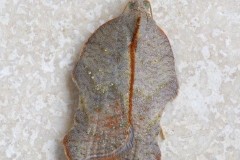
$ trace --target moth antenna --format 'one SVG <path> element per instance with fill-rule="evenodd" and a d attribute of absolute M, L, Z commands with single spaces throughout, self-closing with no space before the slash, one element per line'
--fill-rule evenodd
<path fill-rule="evenodd" d="M 151 17 L 153 17 L 153 14 L 151 4 L 150 7 Z"/>

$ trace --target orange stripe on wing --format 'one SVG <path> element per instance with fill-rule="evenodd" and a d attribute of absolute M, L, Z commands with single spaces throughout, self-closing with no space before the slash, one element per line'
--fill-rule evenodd
<path fill-rule="evenodd" d="M 133 35 L 132 41 L 130 45 L 130 80 L 129 84 L 130 82 L 129 93 L 129 105 L 128 120 L 130 124 L 131 126 L 132 124 L 132 118 L 133 102 L 133 97 L 134 87 L 135 71 L 135 55 L 137 46 L 138 38 L 138 34 L 140 26 L 140 23 L 141 17 L 138 17 L 135 28 Z"/>

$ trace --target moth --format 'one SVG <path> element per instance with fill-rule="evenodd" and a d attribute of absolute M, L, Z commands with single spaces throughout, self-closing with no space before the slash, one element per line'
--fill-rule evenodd
<path fill-rule="evenodd" d="M 175 70 L 174 56 L 168 39 L 162 30 L 158 27 L 153 19 L 150 2 L 146 0 L 130 0 L 122 14 L 118 17 L 100 26 L 87 41 L 84 47 L 79 60 L 76 65 L 73 72 L 73 78 L 79 90 L 79 105 L 74 118 L 74 124 L 72 128 L 64 138 L 63 142 L 66 156 L 68 160 L 161 160 L 161 155 L 159 147 L 155 139 L 159 132 L 159 118 L 166 103 L 172 100 L 176 97 L 178 90 L 178 83 Z"/>

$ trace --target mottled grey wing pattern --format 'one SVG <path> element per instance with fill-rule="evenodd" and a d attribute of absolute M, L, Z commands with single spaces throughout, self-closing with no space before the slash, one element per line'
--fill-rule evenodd
<path fill-rule="evenodd" d="M 132 34 L 135 21 L 134 17 L 127 17 L 123 15 L 110 21 L 99 28 L 89 39 L 75 68 L 73 75 L 80 92 L 80 105 L 75 116 L 75 125 L 64 139 L 65 149 L 67 155 L 69 159 L 80 160 L 84 159 L 107 158 L 117 157 L 121 153 L 131 147 L 133 135 L 128 119 L 128 102 L 126 98 L 129 88 L 129 49 L 128 47 L 132 38 Z"/>
<path fill-rule="evenodd" d="M 175 71 L 174 58 L 169 41 L 167 37 L 161 29 L 157 26 L 155 21 L 151 18 L 143 15 L 141 18 L 138 41 L 136 52 L 136 66 L 134 88 L 135 91 L 133 113 L 133 119 L 134 133 L 137 147 L 135 155 L 135 159 L 152 159 L 154 160 L 160 157 L 160 152 L 159 148 L 155 139 L 159 132 L 159 119 L 160 113 L 163 109 L 167 102 L 171 100 L 176 97 L 178 89 L 178 84 L 176 75 Z"/>
<path fill-rule="evenodd" d="M 136 53 L 136 71 L 135 88 L 142 91 L 146 94 L 153 96 L 161 92 L 161 89 L 165 88 L 172 80 L 176 85 L 177 80 L 175 70 L 174 58 L 169 41 L 167 37 L 163 31 L 157 26 L 155 21 L 151 18 L 146 17 L 142 15 L 141 22 L 141 26 L 139 32 L 140 35 L 138 41 L 138 45 Z M 177 86 L 173 89 L 176 90 Z M 162 107 L 164 106 L 158 105 Z M 163 99 L 160 100 L 163 101 Z"/>
<path fill-rule="evenodd" d="M 149 114 L 146 114 L 146 107 L 135 107 L 136 111 L 140 110 L 145 109 L 145 115 L 150 115 L 154 118 L 154 113 L 158 113 L 163 110 L 165 104 L 175 97 L 176 97 L 178 89 L 178 84 L 175 69 L 174 58 L 170 43 L 167 37 L 163 31 L 157 26 L 155 21 L 151 18 L 142 15 L 141 20 L 141 26 L 139 31 L 138 44 L 136 52 L 136 68 L 134 88 L 135 88 L 135 97 L 139 97 L 134 105 L 141 105 L 146 103 L 152 107 L 148 109 Z"/>
<path fill-rule="evenodd" d="M 174 59 L 170 44 L 167 37 L 163 32 L 156 24 L 151 15 L 150 3 L 146 0 L 134 0 L 130 1 L 123 14 L 117 18 L 110 21 L 101 26 L 89 39 L 84 48 L 80 58 L 73 72 L 74 80 L 80 90 L 79 107 L 75 115 L 75 119 L 74 126 L 64 138 L 64 143 L 66 155 L 69 160 L 160 160 L 161 156 L 160 151 L 155 138 L 159 132 L 158 118 L 166 103 L 176 97 L 178 89 L 178 84 L 175 70 Z"/>

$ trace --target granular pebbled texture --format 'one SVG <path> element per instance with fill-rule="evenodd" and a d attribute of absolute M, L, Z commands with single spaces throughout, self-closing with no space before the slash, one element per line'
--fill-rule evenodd
<path fill-rule="evenodd" d="M 80 91 L 79 102 L 79 107 L 76 112 L 74 126 L 65 137 L 63 141 L 66 155 L 69 160 L 127 160 L 161 160 L 161 154 L 157 142 L 155 138 L 158 134 L 160 129 L 157 122 L 166 103 L 176 97 L 178 90 L 178 84 L 175 71 L 174 59 L 170 44 L 165 34 L 156 24 L 152 17 L 150 3 L 142 0 L 135 0 L 129 2 L 124 11 L 120 16 L 104 24 L 90 37 L 85 46 L 78 62 L 73 72 L 73 78 Z"/>

